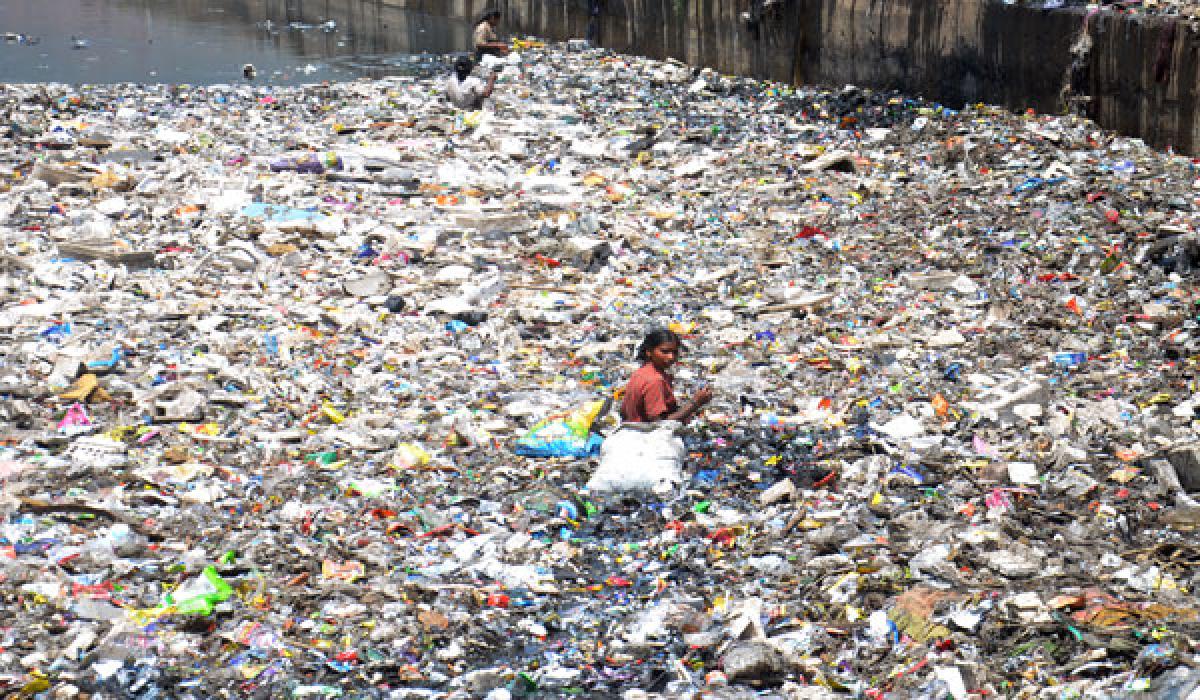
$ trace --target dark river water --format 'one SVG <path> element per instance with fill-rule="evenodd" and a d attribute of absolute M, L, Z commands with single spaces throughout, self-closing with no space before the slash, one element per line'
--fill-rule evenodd
<path fill-rule="evenodd" d="M 296 84 L 418 72 L 429 65 L 430 55 L 465 50 L 471 37 L 469 23 L 392 8 L 377 0 L 0 0 L 0 83 L 60 82 L 69 83 L 174 83 L 205 84 L 245 82 L 241 67 L 251 63 L 256 69 L 255 83 Z"/>

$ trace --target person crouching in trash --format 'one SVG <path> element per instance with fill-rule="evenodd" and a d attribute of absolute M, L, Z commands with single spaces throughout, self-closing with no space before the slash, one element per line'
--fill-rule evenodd
<path fill-rule="evenodd" d="M 492 95 L 496 80 L 496 72 L 490 73 L 486 83 L 477 77 L 471 75 L 474 65 L 470 58 L 463 56 L 457 59 L 454 66 L 455 73 L 447 79 L 445 86 L 445 93 L 448 100 L 458 108 L 466 110 L 478 110 L 483 108 L 485 100 Z"/>
<path fill-rule="evenodd" d="M 671 420 L 686 423 L 712 400 L 712 389 L 706 386 L 698 390 L 691 400 L 681 405 L 676 400 L 673 389 L 673 377 L 667 372 L 678 360 L 682 342 L 677 334 L 667 329 L 656 329 L 647 334 L 639 347 L 637 358 L 643 362 L 642 366 L 632 374 L 627 385 L 621 407 L 621 417 L 627 423 L 644 423 Z"/>

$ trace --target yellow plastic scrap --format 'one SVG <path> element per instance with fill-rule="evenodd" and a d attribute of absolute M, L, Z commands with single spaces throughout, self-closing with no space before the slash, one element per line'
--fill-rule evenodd
<path fill-rule="evenodd" d="M 1159 404 L 1170 403 L 1173 399 L 1172 394 L 1165 392 L 1161 392 L 1152 396 L 1139 404 L 1139 406 L 1143 408 Z"/>
<path fill-rule="evenodd" d="M 154 607 L 156 608 L 127 609 L 127 613 L 130 619 L 138 626 L 146 626 L 169 614 L 172 610 L 168 607 Z"/>
<path fill-rule="evenodd" d="M 93 403 L 110 401 L 111 397 L 104 389 L 100 387 L 98 377 L 94 374 L 89 373 L 82 376 L 68 389 L 59 394 L 60 398 L 71 401 Z"/>
<path fill-rule="evenodd" d="M 1108 478 L 1111 480 L 1116 481 L 1122 484 L 1126 484 L 1140 474 L 1140 470 L 1132 467 L 1123 467 L 1113 471 Z"/>
<path fill-rule="evenodd" d="M 545 47 L 545 42 L 529 38 L 523 39 L 513 38 L 513 50 L 538 49 Z"/>
<path fill-rule="evenodd" d="M 334 424 L 340 424 L 346 420 L 346 416 L 332 405 L 328 403 L 322 404 L 322 413 L 330 419 Z"/>
<path fill-rule="evenodd" d="M 859 578 L 859 574 L 855 571 L 851 571 L 846 573 L 830 586 L 826 588 L 827 592 L 831 593 L 835 592 L 846 584 L 855 579 Z"/>
<path fill-rule="evenodd" d="M 404 468 L 421 467 L 428 465 L 430 462 L 430 455 L 424 449 L 417 445 L 410 443 L 402 443 L 397 447 L 393 457 L 393 461 L 396 466 Z"/>
<path fill-rule="evenodd" d="M 98 189 L 106 189 L 113 188 L 123 183 L 123 179 L 114 172 L 110 170 L 95 175 L 91 180 L 92 186 Z"/>
<path fill-rule="evenodd" d="M 27 683 L 16 693 L 14 697 L 19 698 L 32 698 L 50 689 L 51 685 L 49 681 L 43 673 L 35 670 L 30 673 L 31 680 Z"/>

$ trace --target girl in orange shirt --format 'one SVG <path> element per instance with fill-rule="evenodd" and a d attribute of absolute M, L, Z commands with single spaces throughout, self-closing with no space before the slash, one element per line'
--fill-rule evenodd
<path fill-rule="evenodd" d="M 642 367 L 633 373 L 627 385 L 621 408 L 622 419 L 626 422 L 656 422 L 662 420 L 672 420 L 685 423 L 700 411 L 712 398 L 712 390 L 706 386 L 697 391 L 691 400 L 681 405 L 676 401 L 673 390 L 673 377 L 666 371 L 677 362 L 682 342 L 677 334 L 667 329 L 657 329 L 648 333 L 639 348 L 637 356 L 643 363 Z"/>

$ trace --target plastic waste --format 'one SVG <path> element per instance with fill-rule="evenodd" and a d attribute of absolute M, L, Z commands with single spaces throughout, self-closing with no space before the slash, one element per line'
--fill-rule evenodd
<path fill-rule="evenodd" d="M 890 91 L 779 85 L 573 44 L 523 45 L 519 62 L 502 62 L 493 111 L 463 117 L 438 99 L 433 61 L 406 77 L 306 85 L 3 85 L 0 95 L 0 570 L 7 624 L 0 628 L 0 687 L 26 697 L 382 697 L 1185 698 L 1194 694 L 1200 472 L 1197 164 L 1070 116 L 939 105 Z M 621 425 L 596 407 L 618 399 L 648 328 L 668 326 L 684 338 L 673 382 L 680 401 L 706 383 L 715 397 L 688 425 Z M 1148 11 L 1151 3 L 1122 3 L 1095 12 Z M 788 7 L 764 3 L 763 22 Z"/>
<path fill-rule="evenodd" d="M 587 482 L 587 490 L 594 492 L 648 492 L 667 494 L 677 489 L 683 482 L 683 465 L 686 449 L 682 440 L 676 433 L 680 427 L 676 421 L 662 421 L 652 424 L 626 424 L 607 438 L 601 447 L 599 465 Z"/>
<path fill-rule="evenodd" d="M 526 434 L 516 440 L 513 449 L 515 454 L 532 457 L 589 457 L 599 453 L 602 448 L 603 437 L 592 432 L 593 423 L 608 409 L 609 401 L 599 400 L 586 403 L 568 412 L 550 416 L 534 425 Z"/>
<path fill-rule="evenodd" d="M 233 594 L 233 589 L 220 575 L 214 566 L 207 566 L 196 576 L 186 581 L 178 587 L 163 595 L 163 605 L 166 611 L 186 615 L 211 615 L 216 605 L 229 599 Z"/>

